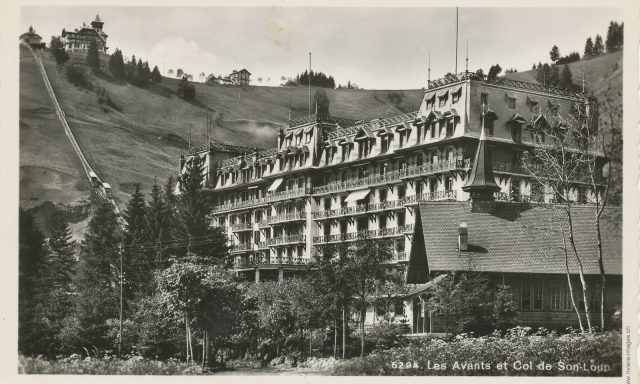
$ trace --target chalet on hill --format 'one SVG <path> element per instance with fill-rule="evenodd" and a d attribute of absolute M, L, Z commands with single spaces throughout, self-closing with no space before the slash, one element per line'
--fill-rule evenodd
<path fill-rule="evenodd" d="M 104 23 L 97 14 L 89 27 L 84 22 L 81 27 L 70 30 L 63 29 L 61 35 L 65 50 L 69 53 L 70 59 L 74 62 L 81 64 L 85 64 L 87 54 L 92 41 L 95 42 L 100 59 L 100 65 L 105 68 L 108 67 L 109 59 L 107 41 L 108 36 L 103 29 Z"/>
<path fill-rule="evenodd" d="M 234 85 L 240 85 L 242 86 L 249 85 L 251 73 L 247 70 L 245 69 L 239 70 L 241 71 L 234 70 L 228 77 Z"/>

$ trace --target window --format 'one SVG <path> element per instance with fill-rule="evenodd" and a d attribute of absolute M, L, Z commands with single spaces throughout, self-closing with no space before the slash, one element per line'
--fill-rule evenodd
<path fill-rule="evenodd" d="M 422 166 L 423 164 L 423 157 L 422 153 L 418 153 L 416 157 L 416 165 L 418 166 Z"/>
<path fill-rule="evenodd" d="M 445 107 L 446 105 L 446 103 L 447 99 L 445 95 L 444 97 L 440 97 L 439 100 L 439 107 Z"/>
<path fill-rule="evenodd" d="M 386 163 L 381 163 L 379 169 L 379 174 L 383 176 L 385 175 L 387 170 L 388 164 Z"/>
<path fill-rule="evenodd" d="M 397 226 L 400 227 L 405 225 L 405 214 L 404 212 L 400 212 L 398 213 L 397 214 Z M 402 242 L 398 242 L 398 246 L 400 243 Z M 402 244 L 404 245 L 403 241 Z"/>
<path fill-rule="evenodd" d="M 385 202 L 387 198 L 387 193 L 386 189 L 381 189 L 378 191 L 379 201 L 381 202 Z"/>
<path fill-rule="evenodd" d="M 397 195 L 398 199 L 401 199 L 405 197 L 406 191 L 406 187 L 404 186 L 398 186 L 397 189 Z"/>
<path fill-rule="evenodd" d="M 530 310 L 543 310 L 543 287 L 540 281 L 525 281 L 522 286 L 521 299 L 521 309 Z"/>
<path fill-rule="evenodd" d="M 512 124 L 512 140 L 516 143 L 520 143 L 522 139 L 522 124 L 518 123 L 519 122 L 515 122 L 513 123 Z"/>
<path fill-rule="evenodd" d="M 420 143 L 422 140 L 422 125 L 417 125 L 416 136 L 417 134 L 416 139 L 417 143 Z"/>
<path fill-rule="evenodd" d="M 488 105 L 488 93 L 484 92 L 482 92 L 481 95 L 481 105 L 485 105 L 484 106 Z"/>
<path fill-rule="evenodd" d="M 404 133 L 406 132 L 399 132 L 399 148 L 402 148 L 404 141 Z"/>
<path fill-rule="evenodd" d="M 446 136 L 448 137 L 453 136 L 454 130 L 454 124 L 455 118 L 451 118 L 447 120 L 446 132 Z"/>
<path fill-rule="evenodd" d="M 451 191 L 453 188 L 453 180 L 451 176 L 448 176 L 444 178 L 445 184 L 445 191 Z"/>
<path fill-rule="evenodd" d="M 306 132 L 305 139 L 305 143 L 310 143 L 311 141 L 312 136 L 312 132 L 308 132 L 307 134 Z"/>
<path fill-rule="evenodd" d="M 402 300 L 394 300 L 393 305 L 393 309 L 394 313 L 396 316 L 400 316 L 404 314 L 404 304 Z"/>
<path fill-rule="evenodd" d="M 348 160 L 348 148 L 347 150 L 348 144 L 344 144 L 346 145 L 342 145 L 342 160 L 343 162 Z"/>
<path fill-rule="evenodd" d="M 387 218 L 385 214 L 380 214 L 378 218 L 379 229 L 381 229 L 386 228 L 387 222 Z"/>
<path fill-rule="evenodd" d="M 441 137 L 442 135 L 442 133 L 445 129 L 446 125 L 446 121 L 444 120 L 440 120 L 439 124 L 438 137 Z"/>
<path fill-rule="evenodd" d="M 429 99 L 431 100 L 427 100 L 426 105 L 426 110 L 429 111 L 433 109 L 434 105 L 434 98 Z"/>
<path fill-rule="evenodd" d="M 508 107 L 511 109 L 515 109 L 516 107 L 516 98 L 509 97 L 508 100 Z"/>
<path fill-rule="evenodd" d="M 430 135 L 431 138 L 435 138 L 436 136 L 436 122 L 432 122 L 431 124 Z"/>
<path fill-rule="evenodd" d="M 383 154 L 387 152 L 389 144 L 387 136 L 383 136 L 380 138 L 381 142 L 381 146 L 380 153 Z"/>
<path fill-rule="evenodd" d="M 536 102 L 531 102 L 530 107 L 530 112 L 535 113 L 539 112 L 538 111 L 538 103 Z"/>
<path fill-rule="evenodd" d="M 461 94 L 461 91 L 459 91 L 452 94 L 452 104 L 458 102 Z"/>
<path fill-rule="evenodd" d="M 599 303 L 596 286 L 595 288 L 592 283 L 592 285 L 588 286 L 588 290 L 586 292 L 587 299 L 590 310 L 596 311 L 594 310 L 598 307 Z M 584 290 L 580 289 L 579 303 L 578 306 L 580 310 L 584 310 L 585 308 L 583 291 Z"/>

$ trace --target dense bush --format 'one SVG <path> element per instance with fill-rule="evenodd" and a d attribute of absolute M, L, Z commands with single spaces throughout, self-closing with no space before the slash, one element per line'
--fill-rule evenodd
<path fill-rule="evenodd" d="M 183 77 L 178 85 L 177 92 L 178 96 L 183 99 L 189 101 L 194 100 L 196 95 L 196 91 L 194 85 L 190 82 L 186 76 Z"/>
<path fill-rule="evenodd" d="M 405 346 L 408 339 L 406 337 L 402 336 L 405 331 L 402 324 L 391 322 L 382 322 L 368 329 L 366 333 L 365 350 L 366 354 L 372 351 L 380 351 Z"/>
<path fill-rule="evenodd" d="M 522 328 L 516 327 L 507 332 L 505 336 L 494 335 L 474 338 L 462 334 L 450 340 L 438 339 L 421 339 L 412 341 L 408 346 L 371 354 L 363 359 L 358 358 L 349 361 L 333 370 L 335 375 L 484 375 L 569 376 L 620 376 L 622 366 L 621 347 L 621 334 L 617 332 L 603 334 L 585 335 L 571 333 L 560 336 L 556 334 L 543 331 L 531 334 L 530 328 Z M 513 366 L 517 362 L 533 364 L 531 370 L 517 369 Z M 471 369 L 464 369 L 461 364 L 475 364 L 484 363 L 486 368 L 476 366 Z M 589 371 L 592 364 L 597 368 L 604 369 L 604 364 L 608 365 L 608 371 Z M 568 365 L 578 364 L 580 370 L 568 370 Z M 548 364 L 549 369 L 542 370 L 537 368 L 541 363 Z M 506 369 L 498 369 L 498 363 L 506 363 Z M 435 364 L 442 364 L 445 369 L 435 369 Z M 412 368 L 404 368 L 409 363 Z M 588 370 L 583 370 L 583 363 Z"/>
<path fill-rule="evenodd" d="M 88 78 L 85 67 L 79 65 L 73 64 L 68 64 L 65 71 L 67 79 L 75 86 L 82 87 L 90 90 L 94 88 Z"/>
<path fill-rule="evenodd" d="M 72 356 L 54 361 L 49 361 L 39 357 L 34 358 L 30 357 L 20 356 L 19 363 L 19 373 L 25 374 L 63 374 L 126 375 L 194 375 L 208 373 L 195 363 L 187 363 L 172 359 L 165 361 L 160 361 L 145 359 L 139 356 L 135 356 L 127 359 L 121 359 L 111 356 L 107 356 L 103 358 L 86 358 L 82 359 L 79 355 L 72 355 Z"/>

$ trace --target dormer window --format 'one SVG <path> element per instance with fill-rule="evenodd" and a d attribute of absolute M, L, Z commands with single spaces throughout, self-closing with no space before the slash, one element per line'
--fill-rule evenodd
<path fill-rule="evenodd" d="M 508 104 L 509 109 L 515 109 L 516 107 L 516 98 L 514 97 L 509 97 L 507 98 Z"/>
<path fill-rule="evenodd" d="M 446 102 L 447 100 L 446 96 L 439 98 L 439 107 L 444 107 L 446 106 Z"/>
<path fill-rule="evenodd" d="M 454 89 L 451 93 L 452 100 L 452 104 L 457 103 L 459 100 L 461 96 L 462 86 L 458 86 L 458 88 Z"/>

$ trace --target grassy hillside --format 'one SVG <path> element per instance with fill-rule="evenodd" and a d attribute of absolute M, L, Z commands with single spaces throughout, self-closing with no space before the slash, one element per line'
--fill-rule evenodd
<path fill-rule="evenodd" d="M 582 85 L 582 76 L 584 70 L 585 78 L 585 87 L 587 92 L 591 91 L 596 95 L 601 93 L 603 89 L 611 85 L 612 88 L 618 88 L 622 91 L 622 51 L 617 51 L 587 60 L 582 60 L 568 64 L 573 76 L 573 83 L 577 85 Z M 506 78 L 523 81 L 537 83 L 536 76 L 536 70 L 528 70 L 530 71 L 518 72 L 505 75 Z M 560 69 L 565 66 L 561 64 Z"/>
<path fill-rule="evenodd" d="M 146 90 L 128 84 L 112 82 L 92 75 L 90 80 L 105 87 L 117 108 L 104 112 L 98 103 L 96 93 L 73 86 L 57 68 L 52 57 L 45 51 L 43 62 L 60 103 L 66 114 L 70 125 L 88 160 L 112 186 L 117 197 L 126 202 L 137 181 L 141 183 L 145 191 L 149 190 L 155 174 L 162 183 L 170 175 L 175 175 L 179 154 L 187 150 L 190 130 L 192 146 L 206 143 L 206 114 L 218 111 L 223 112 L 224 122 L 213 130 L 212 139 L 233 144 L 263 147 L 274 146 L 278 129 L 286 126 L 290 105 L 294 117 L 308 114 L 308 89 L 304 87 L 242 87 L 196 84 L 196 100 L 189 102 L 178 99 L 176 92 L 178 80 L 165 78 L 161 84 Z M 23 198 L 36 197 L 57 202 L 67 197 L 52 191 L 83 191 L 76 185 L 74 190 L 69 183 L 81 185 L 78 161 L 74 164 L 74 155 L 55 116 L 32 58 L 24 48 L 21 52 L 21 78 L 28 79 L 20 83 L 21 123 L 29 131 L 21 134 L 21 167 L 52 168 L 53 163 L 67 178 L 43 181 L 44 185 L 54 185 L 44 194 L 36 178 L 25 180 Z M 360 90 L 326 90 L 332 115 L 359 119 L 370 119 L 407 112 L 418 108 L 423 94 L 423 90 L 404 90 L 404 101 L 394 106 L 387 97 L 388 91 Z M 39 131 L 33 131 L 34 121 L 38 121 Z M 55 155 L 45 149 L 55 150 Z"/>

